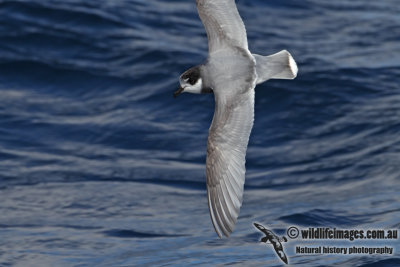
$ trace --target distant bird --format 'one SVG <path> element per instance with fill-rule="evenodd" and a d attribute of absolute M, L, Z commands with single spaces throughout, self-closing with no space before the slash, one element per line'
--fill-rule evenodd
<path fill-rule="evenodd" d="M 181 92 L 198 93 L 214 93 L 215 101 L 215 110 L 213 119 L 209 132 L 207 148 L 206 172 L 209 209 L 214 228 L 220 238 L 223 234 L 228 237 L 233 230 L 238 217 L 242 202 L 245 177 L 245 156 L 254 118 L 254 106 L 255 86 L 270 79 L 295 79 L 298 70 L 297 66 L 290 53 L 285 50 L 269 56 L 263 56 L 251 53 L 248 49 L 246 31 L 242 20 L 239 14 L 234 0 L 196 0 L 198 12 L 207 33 L 208 38 L 209 54 L 207 59 L 204 63 L 191 68 L 183 73 L 180 77 L 180 88 L 173 94 L 176 98 Z"/>
<path fill-rule="evenodd" d="M 287 241 L 286 237 L 281 238 L 281 239 L 275 235 L 272 231 L 257 223 L 253 224 L 261 231 L 265 234 L 265 238 L 264 236 L 260 241 L 261 242 L 267 243 L 269 241 L 273 246 L 275 251 L 281 260 L 286 264 L 288 264 L 288 260 L 286 255 L 283 249 L 281 242 L 287 242 Z"/>

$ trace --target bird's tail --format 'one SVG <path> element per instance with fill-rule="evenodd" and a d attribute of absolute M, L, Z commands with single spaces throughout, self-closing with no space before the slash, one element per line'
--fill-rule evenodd
<path fill-rule="evenodd" d="M 256 61 L 256 69 L 258 78 L 257 79 L 257 84 L 261 83 L 270 79 L 294 79 L 297 75 L 298 69 L 297 65 L 295 61 L 289 52 L 285 50 L 279 52 L 269 56 L 264 56 L 253 54 Z"/>

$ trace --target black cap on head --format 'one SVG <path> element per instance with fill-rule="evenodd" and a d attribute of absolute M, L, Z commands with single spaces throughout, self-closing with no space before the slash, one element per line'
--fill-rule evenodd
<path fill-rule="evenodd" d="M 189 84 L 193 85 L 197 82 L 200 77 L 200 68 L 197 66 L 188 70 L 184 73 L 181 75 L 181 79 L 185 81 L 186 79 Z"/>

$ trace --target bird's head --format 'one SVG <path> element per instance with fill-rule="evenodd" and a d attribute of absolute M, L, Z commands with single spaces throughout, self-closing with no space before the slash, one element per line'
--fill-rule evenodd
<path fill-rule="evenodd" d="M 175 90 L 174 97 L 176 97 L 183 92 L 195 93 L 199 94 L 202 93 L 203 85 L 202 79 L 201 76 L 200 67 L 198 66 L 194 66 L 196 67 L 191 68 L 183 73 L 180 77 L 179 82 L 180 80 L 180 86 L 176 92 Z"/>

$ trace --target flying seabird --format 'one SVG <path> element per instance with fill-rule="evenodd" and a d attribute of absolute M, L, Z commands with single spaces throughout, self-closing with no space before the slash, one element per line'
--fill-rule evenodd
<path fill-rule="evenodd" d="M 176 98 L 181 92 L 198 93 L 214 93 L 215 107 L 214 116 L 210 127 L 207 146 L 206 176 L 209 211 L 214 228 L 219 237 L 223 235 L 229 237 L 233 230 L 238 217 L 242 202 L 245 177 L 245 157 L 254 118 L 254 108 L 255 86 L 270 79 L 295 79 L 298 70 L 297 66 L 290 53 L 284 50 L 269 56 L 262 56 L 249 52 L 245 27 L 238 11 L 234 0 L 196 0 L 198 12 L 207 34 L 209 51 L 208 57 L 204 63 L 191 68 L 183 73 L 180 77 L 180 88 L 173 94 Z"/>
<path fill-rule="evenodd" d="M 266 235 L 259 241 L 265 243 L 270 242 L 273 246 L 276 253 L 279 257 L 284 263 L 288 264 L 288 260 L 286 255 L 283 249 L 281 242 L 287 242 L 287 241 L 286 237 L 280 238 L 275 235 L 271 230 L 267 229 L 263 226 L 261 224 L 255 223 L 254 224 L 257 229 L 258 229 L 264 233 Z"/>

